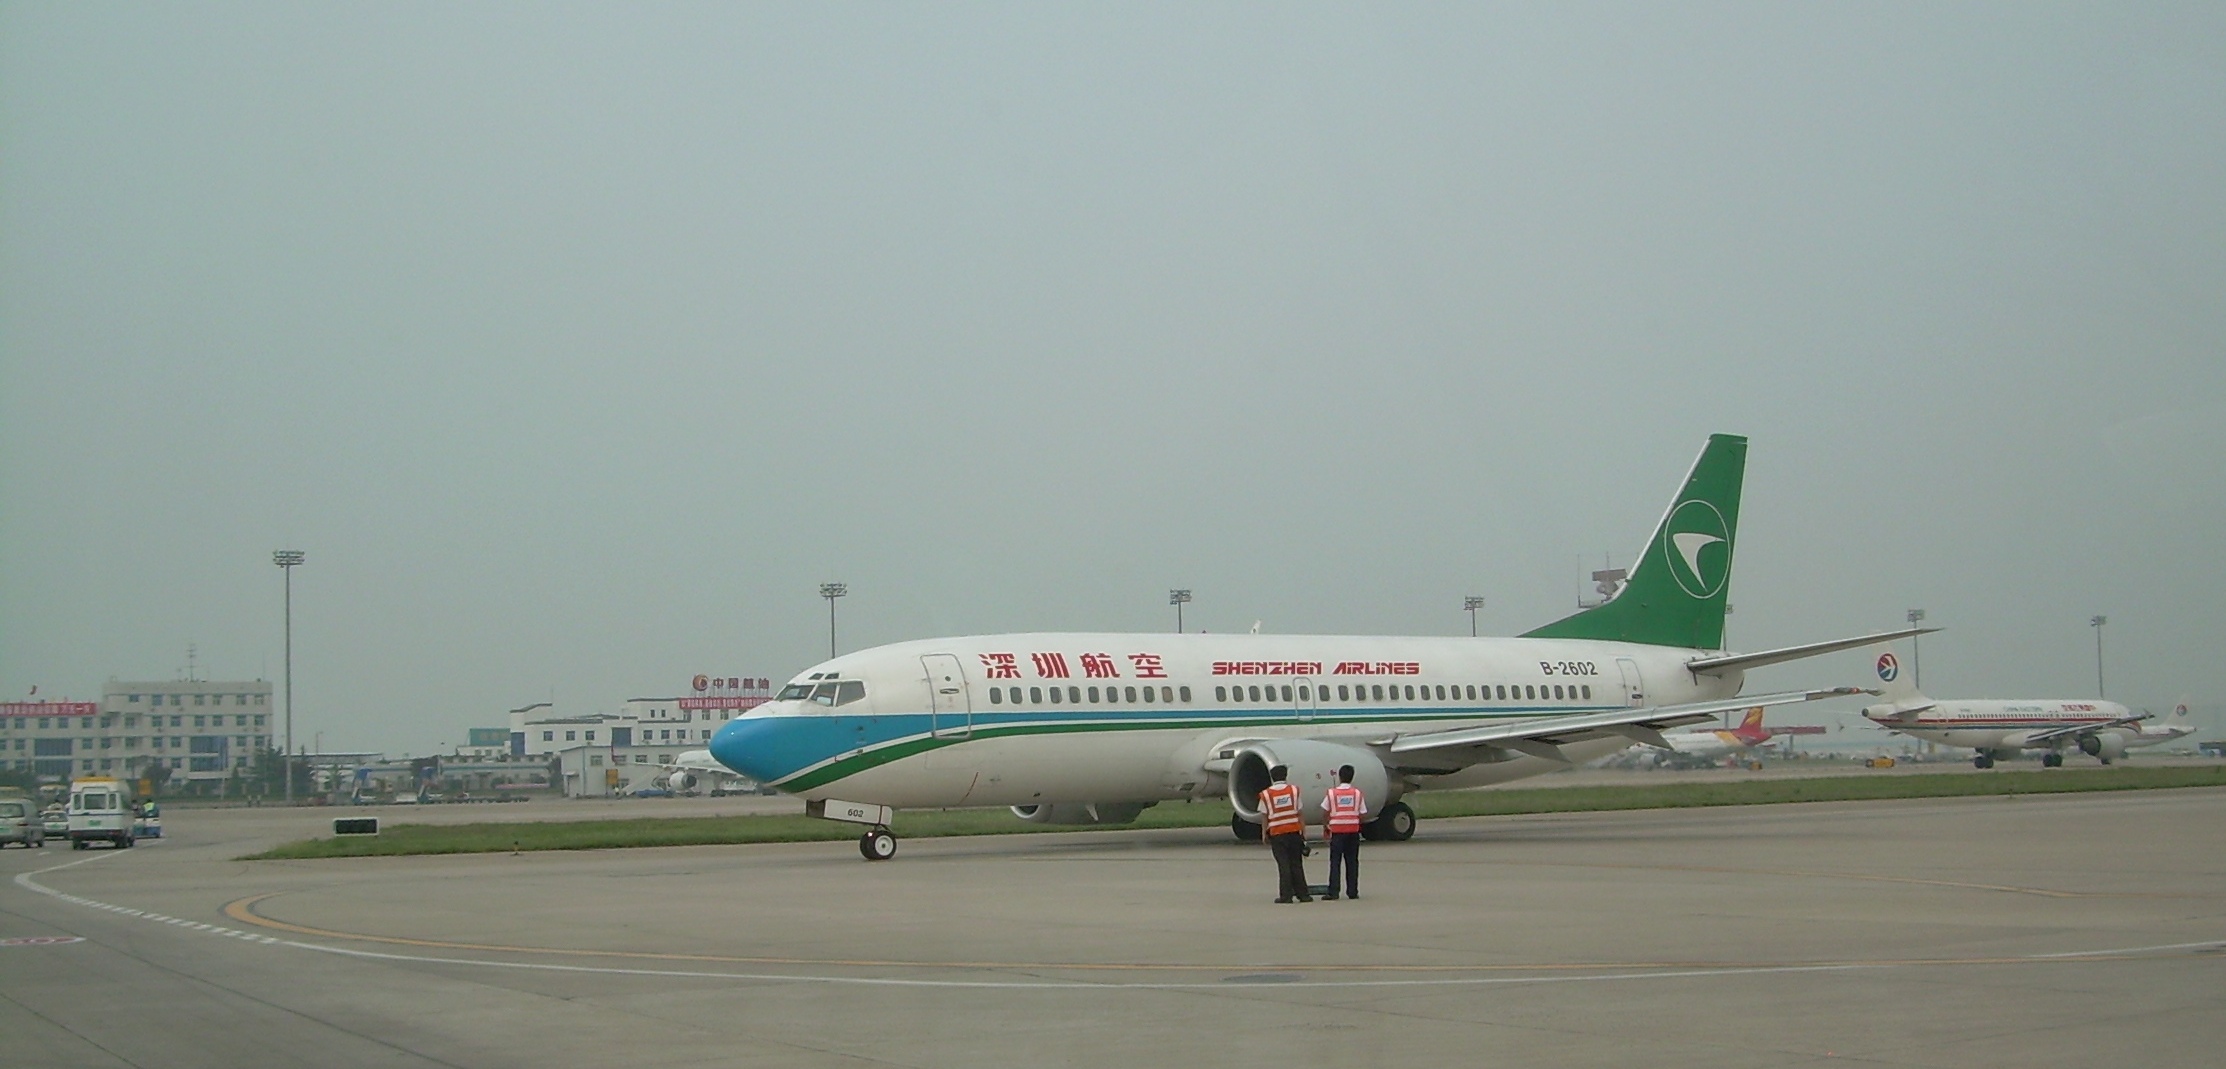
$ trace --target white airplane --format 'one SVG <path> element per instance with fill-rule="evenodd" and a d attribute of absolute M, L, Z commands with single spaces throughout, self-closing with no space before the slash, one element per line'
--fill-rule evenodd
<path fill-rule="evenodd" d="M 1758 706 L 1749 708 L 1740 725 L 1735 728 L 1688 729 L 1664 734 L 1671 752 L 1680 757 L 1711 762 L 1746 752 L 1769 741 L 1775 734 L 1763 724 L 1764 710 Z"/>
<path fill-rule="evenodd" d="M 731 769 L 717 761 L 707 748 L 681 751 L 672 762 L 658 764 L 665 771 L 664 786 L 674 792 L 685 792 L 707 781 L 718 785 L 721 790 L 736 788 L 746 781 Z"/>
<path fill-rule="evenodd" d="M 1273 765 L 1287 766 L 1311 819 L 1340 765 L 1350 764 L 1377 813 L 1368 837 L 1404 840 L 1415 830 L 1407 792 L 1484 786 L 1553 771 L 1641 742 L 1666 747 L 1663 731 L 1735 710 L 1858 693 L 1853 687 L 1738 697 L 1744 670 L 1925 632 L 1913 629 L 1743 654 L 1720 651 L 1746 449 L 1743 437 L 1716 434 L 1708 441 L 1624 585 L 1611 600 L 1514 638 L 1046 633 L 941 638 L 876 647 L 832 658 L 793 678 L 777 696 L 718 729 L 709 750 L 728 769 L 807 800 L 807 813 L 868 825 L 859 850 L 872 861 L 896 850 L 889 824 L 897 807 L 1008 806 L 1022 820 L 1054 824 L 1126 823 L 1159 801 L 1230 798 L 1239 839 L 1259 835 L 1256 799 Z"/>
<path fill-rule="evenodd" d="M 2151 730 L 2140 725 L 2150 714 L 2133 712 L 2122 704 L 2101 700 L 1973 700 L 1937 701 L 1922 695 L 1900 670 L 1898 657 L 1890 650 L 1880 652 L 1874 664 L 1884 702 L 1866 707 L 1862 715 L 1887 729 L 1945 745 L 1975 748 L 1974 767 L 1986 769 L 2025 750 L 2042 750 L 2043 767 L 2060 767 L 2068 750 L 2076 749 L 2108 765 L 2131 748 L 2154 745 L 2192 735 L 2196 729 L 2189 719 L 2187 701 L 2183 699 L 2164 723 Z"/>

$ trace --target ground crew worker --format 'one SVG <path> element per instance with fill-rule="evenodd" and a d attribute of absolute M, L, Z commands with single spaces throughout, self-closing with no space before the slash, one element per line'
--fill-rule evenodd
<path fill-rule="evenodd" d="M 1327 791 L 1323 800 L 1329 843 L 1329 871 L 1327 900 L 1334 901 L 1339 897 L 1339 879 L 1342 866 L 1346 898 L 1358 898 L 1359 843 L 1364 816 L 1369 812 L 1363 791 L 1351 783 L 1356 770 L 1349 764 L 1338 769 L 1339 782 Z"/>
<path fill-rule="evenodd" d="M 1299 788 L 1285 781 L 1289 772 L 1283 764 L 1270 768 L 1271 785 L 1258 795 L 1258 808 L 1265 822 L 1263 838 L 1271 849 L 1279 870 L 1279 895 L 1274 902 L 1281 903 L 1313 901 L 1303 870 L 1304 829 Z"/>

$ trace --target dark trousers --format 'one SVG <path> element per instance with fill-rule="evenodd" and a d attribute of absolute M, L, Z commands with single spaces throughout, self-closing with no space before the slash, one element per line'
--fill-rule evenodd
<path fill-rule="evenodd" d="M 1311 896 L 1303 868 L 1304 837 L 1299 832 L 1268 836 L 1268 842 L 1279 869 L 1279 899 L 1303 898 Z"/>
<path fill-rule="evenodd" d="M 1344 885 L 1346 897 L 1358 897 L 1357 887 L 1359 876 L 1359 845 L 1361 837 L 1358 833 L 1332 833 L 1329 839 L 1329 873 L 1328 880 L 1329 894 L 1333 896 L 1339 893 L 1339 880 L 1341 869 L 1344 876 Z"/>

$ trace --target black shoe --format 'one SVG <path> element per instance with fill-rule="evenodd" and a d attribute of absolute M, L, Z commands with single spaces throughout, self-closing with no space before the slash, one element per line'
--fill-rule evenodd
<path fill-rule="evenodd" d="M 1295 900 L 1302 903 L 1310 903 L 1316 900 L 1311 896 L 1299 896 Z"/>
<path fill-rule="evenodd" d="M 1274 900 L 1274 904 L 1290 904 L 1294 899 L 1287 897 L 1280 897 Z"/>
<path fill-rule="evenodd" d="M 1324 899 L 1326 901 L 1337 901 L 1340 896 L 1334 893 L 1327 894 Z"/>

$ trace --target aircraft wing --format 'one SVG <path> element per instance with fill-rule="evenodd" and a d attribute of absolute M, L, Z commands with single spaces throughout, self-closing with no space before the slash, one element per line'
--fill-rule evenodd
<path fill-rule="evenodd" d="M 1703 722 L 1726 712 L 1866 693 L 1859 688 L 1798 691 L 1677 705 L 1646 707 L 1524 720 L 1400 736 L 1389 741 L 1387 748 L 1391 754 L 1444 754 L 1458 749 L 1486 747 L 1523 753 L 1552 760 L 1567 761 L 1558 747 L 1563 744 L 1616 735 L 1663 748 L 1672 748 L 1661 732 L 1667 728 Z"/>
<path fill-rule="evenodd" d="M 1686 669 L 1697 674 L 1714 674 L 1785 662 L 1938 631 L 1938 628 L 1908 628 L 1899 630 L 1751 653 L 1725 654 L 1695 658 L 1686 663 Z"/>
<path fill-rule="evenodd" d="M 2150 718 L 2150 714 L 2143 713 L 2094 724 L 2068 725 L 2034 733 L 2026 737 L 2026 745 L 2034 745 L 2053 741 L 2060 738 L 2073 737 L 2105 729 L 2133 724 Z"/>

